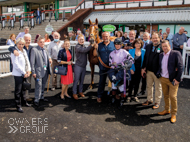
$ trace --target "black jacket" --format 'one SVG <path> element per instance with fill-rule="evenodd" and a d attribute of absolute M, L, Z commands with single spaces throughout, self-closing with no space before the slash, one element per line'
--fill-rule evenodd
<path fill-rule="evenodd" d="M 183 63 L 181 53 L 179 51 L 171 50 L 170 55 L 169 53 L 168 63 L 168 67 L 169 79 L 172 83 L 173 79 L 176 79 L 179 83 L 181 80 L 181 78 L 183 70 Z M 160 75 L 162 71 L 162 60 L 164 55 L 163 54 L 165 53 L 161 53 L 159 56 L 159 69 L 157 73 L 157 75 Z"/>
<path fill-rule="evenodd" d="M 67 61 L 67 56 L 65 48 L 64 48 L 60 50 L 58 54 L 57 60 L 60 61 Z M 63 68 L 64 66 L 66 68 L 66 72 L 67 70 L 68 65 L 67 64 L 63 64 Z M 70 49 L 69 51 L 72 57 L 72 53 Z M 72 61 L 72 58 L 71 59 Z"/>
<path fill-rule="evenodd" d="M 31 53 L 31 50 L 33 48 L 33 46 L 29 45 L 29 49 L 28 49 L 29 51 L 27 52 L 27 50 L 26 47 L 24 46 L 24 48 L 26 51 L 28 56 L 28 58 L 30 62 L 30 53 Z M 17 50 L 15 47 L 15 46 L 11 46 L 8 49 L 11 53 L 14 53 L 14 50 Z M 29 54 L 28 54 L 29 53 Z"/>
<path fill-rule="evenodd" d="M 152 73 L 153 71 L 156 76 L 157 73 L 159 68 L 158 64 L 159 66 L 159 54 L 163 52 L 161 45 L 160 43 L 157 47 L 156 45 L 154 52 L 155 52 L 155 57 L 154 55 L 152 59 L 150 54 L 152 54 L 153 44 L 154 43 L 151 43 L 146 46 L 146 50 L 143 63 L 142 68 L 145 68 L 145 66 L 147 70 L 149 67 L 149 62 L 152 62 Z M 160 48 L 160 53 L 157 53 L 157 49 Z"/>

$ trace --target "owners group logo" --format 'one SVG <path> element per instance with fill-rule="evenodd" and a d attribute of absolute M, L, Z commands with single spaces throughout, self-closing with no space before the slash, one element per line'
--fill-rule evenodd
<path fill-rule="evenodd" d="M 8 133 L 46 133 L 46 132 L 48 129 L 48 118 L 31 118 L 30 120 L 26 118 L 10 118 L 8 121 L 9 126 L 10 130 Z"/>

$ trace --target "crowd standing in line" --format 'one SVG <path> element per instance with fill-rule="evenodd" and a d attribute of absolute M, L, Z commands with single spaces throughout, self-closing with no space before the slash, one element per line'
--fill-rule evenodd
<path fill-rule="evenodd" d="M 186 42 L 190 47 L 190 38 L 187 43 L 187 37 L 184 31 L 184 27 L 180 28 L 178 33 L 174 35 L 170 32 L 170 28 L 166 28 L 166 32 L 162 34 L 162 29 L 157 32 L 148 33 L 148 30 L 141 32 L 138 39 L 135 39 L 136 35 L 136 31 L 130 30 L 128 38 L 127 32 L 115 31 L 116 38 L 115 43 L 109 40 L 110 36 L 110 32 L 103 32 L 101 36 L 103 41 L 100 44 L 92 43 L 87 47 L 84 46 L 84 41 L 88 41 L 89 35 L 89 29 L 84 28 L 82 32 L 79 29 L 76 36 L 74 32 L 69 32 L 65 38 L 64 42 L 60 40 L 60 34 L 54 31 L 53 30 L 51 35 L 45 34 L 45 38 L 39 35 L 40 37 L 36 38 L 38 46 L 33 48 L 30 44 L 31 42 L 31 36 L 29 33 L 29 28 L 25 26 L 24 32 L 18 33 L 15 43 L 15 35 L 12 34 L 6 44 L 11 45 L 9 49 L 13 63 L 13 74 L 15 81 L 15 97 L 16 107 L 18 112 L 23 112 L 21 105 L 22 103 L 27 106 L 31 106 L 27 102 L 30 101 L 28 90 L 22 90 L 23 81 L 27 78 L 30 84 L 32 76 L 35 81 L 35 95 L 34 104 L 37 108 L 40 104 L 40 101 L 49 101 L 44 98 L 44 91 L 48 76 L 50 73 L 52 76 L 52 91 L 58 88 L 57 83 L 57 75 L 55 72 L 56 66 L 62 66 L 65 70 L 65 74 L 60 76 L 60 85 L 62 89 L 60 97 L 63 101 L 65 97 L 72 98 L 68 93 L 68 85 L 73 83 L 73 93 L 72 95 L 75 100 L 78 100 L 78 95 L 85 97 L 83 90 L 83 84 L 86 72 L 87 58 L 88 51 L 93 47 L 98 50 L 94 50 L 93 55 L 96 56 L 98 55 L 107 66 L 111 66 L 111 69 L 107 68 L 100 63 L 99 64 L 99 83 L 97 95 L 97 102 L 101 104 L 104 93 L 107 74 L 109 70 L 114 69 L 113 64 L 122 63 L 127 59 L 133 63 L 130 69 L 131 79 L 126 85 L 128 91 L 128 95 L 126 99 L 128 103 L 133 100 L 139 103 L 138 96 L 140 95 L 144 95 L 147 90 L 147 100 L 141 105 L 146 106 L 153 103 L 153 90 L 155 87 L 155 101 L 152 109 L 159 109 L 162 93 L 164 94 L 165 109 L 157 114 L 161 115 L 170 114 L 170 101 L 171 103 L 171 122 L 176 123 L 177 105 L 177 93 L 183 69 L 182 56 L 183 43 Z M 112 95 L 114 99 L 122 99 L 124 102 L 123 88 L 124 90 L 124 83 L 117 87 L 112 82 Z M 70 45 L 70 41 L 79 41 L 75 48 L 76 61 L 75 62 L 74 69 L 72 68 L 73 64 L 72 58 L 74 54 L 71 52 Z M 49 46 L 45 49 L 45 42 L 50 42 Z M 140 93 L 138 93 L 140 81 L 142 82 Z M 77 86 L 79 82 L 79 93 L 77 94 Z M 118 88 L 121 93 L 116 93 Z M 74 71 L 74 78 L 73 75 L 73 69 Z"/>

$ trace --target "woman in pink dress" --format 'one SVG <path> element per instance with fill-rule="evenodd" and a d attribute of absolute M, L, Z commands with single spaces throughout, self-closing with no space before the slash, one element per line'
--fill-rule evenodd
<path fill-rule="evenodd" d="M 58 60 L 59 64 L 62 64 L 63 66 L 63 67 L 67 68 L 67 74 L 65 75 L 61 75 L 61 81 L 62 87 L 62 91 L 60 96 L 62 100 L 66 99 L 63 97 L 65 96 L 69 98 L 71 98 L 68 94 L 68 85 L 73 83 L 73 78 L 72 63 L 72 54 L 70 48 L 70 42 L 67 38 L 66 40 L 65 38 L 64 43 L 62 46 L 63 49 L 60 50 L 58 54 Z"/>

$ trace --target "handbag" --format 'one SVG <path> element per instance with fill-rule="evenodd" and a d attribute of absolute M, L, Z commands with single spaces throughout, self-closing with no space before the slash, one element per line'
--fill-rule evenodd
<path fill-rule="evenodd" d="M 67 67 L 66 67 L 62 65 L 60 66 L 55 66 L 54 69 L 54 74 L 65 75 L 67 75 Z"/>
<path fill-rule="evenodd" d="M 26 78 L 24 78 L 23 85 L 22 83 L 23 87 L 22 85 L 23 91 L 30 90 L 31 88 L 31 82 L 30 84 Z"/>

